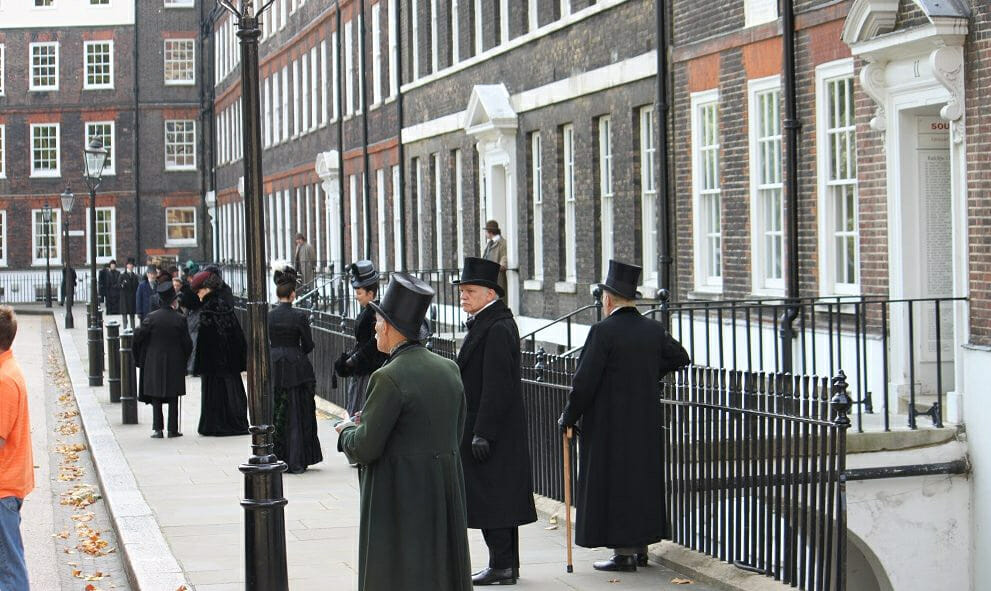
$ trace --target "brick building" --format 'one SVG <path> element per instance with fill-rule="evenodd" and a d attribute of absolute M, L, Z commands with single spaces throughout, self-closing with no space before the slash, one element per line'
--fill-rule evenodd
<path fill-rule="evenodd" d="M 83 149 L 93 137 L 100 137 L 111 152 L 97 196 L 97 263 L 156 255 L 178 259 L 203 258 L 201 151 L 199 128 L 202 74 L 198 71 L 200 2 L 192 0 L 131 1 L 117 0 L 32 0 L 0 5 L 0 264 L 11 272 L 45 267 L 45 240 L 50 240 L 51 265 L 58 269 L 67 249 L 73 265 L 83 269 L 89 260 L 87 239 L 82 235 L 70 236 L 64 245 L 59 196 L 68 186 L 78 197 L 69 221 L 69 231 L 84 231 L 88 226 L 88 192 L 83 176 Z M 47 202 L 54 210 L 54 221 L 50 228 L 42 220 L 42 209 Z"/>

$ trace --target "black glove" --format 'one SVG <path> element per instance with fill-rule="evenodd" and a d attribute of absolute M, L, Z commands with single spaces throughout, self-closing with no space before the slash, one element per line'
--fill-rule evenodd
<path fill-rule="evenodd" d="M 334 365 L 335 373 L 341 377 L 348 377 L 352 375 L 352 368 L 347 365 L 348 354 L 345 352 L 335 361 Z"/>
<path fill-rule="evenodd" d="M 472 449 L 472 454 L 477 463 L 483 463 L 488 460 L 491 454 L 490 444 L 489 444 L 488 440 L 476 435 L 473 437 L 471 445 Z"/>

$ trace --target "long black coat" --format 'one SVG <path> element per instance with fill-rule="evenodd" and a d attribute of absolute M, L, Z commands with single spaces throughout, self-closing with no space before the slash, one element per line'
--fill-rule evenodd
<path fill-rule="evenodd" d="M 353 361 L 352 376 L 362 376 L 369 375 L 382 366 L 388 357 L 385 353 L 378 350 L 374 332 L 375 318 L 375 312 L 370 306 L 366 306 L 356 319 L 355 334 L 356 343 L 350 353 L 350 357 Z"/>
<path fill-rule="evenodd" d="M 314 344 L 308 314 L 301 310 L 293 308 L 290 303 L 283 302 L 271 310 L 268 315 L 269 338 L 271 346 L 270 362 L 272 370 L 272 387 L 277 388 L 293 388 L 305 383 L 315 382 L 316 378 L 310 361 L 307 356 L 314 348 Z"/>
<path fill-rule="evenodd" d="M 662 454 L 662 417 L 658 383 L 667 372 L 689 364 L 688 354 L 659 322 L 644 317 L 633 306 L 620 309 L 592 327 L 581 355 L 564 415 L 566 424 L 574 424 L 581 418 L 579 466 L 576 501 L 576 544 L 586 547 L 636 547 L 656 542 L 665 537 L 665 508 Z"/>
<path fill-rule="evenodd" d="M 133 345 L 137 367 L 141 368 L 138 397 L 140 401 L 149 403 L 156 399 L 171 399 L 185 394 L 186 363 L 192 347 L 185 318 L 169 306 L 149 314 L 134 332 Z"/>
<path fill-rule="evenodd" d="M 119 287 L 120 273 L 116 268 L 112 270 L 108 268 L 100 271 L 98 278 L 98 282 L 99 296 L 105 299 L 106 308 L 105 314 L 120 314 L 120 298 L 121 292 Z"/>
<path fill-rule="evenodd" d="M 136 306 L 136 294 L 139 283 L 139 278 L 137 274 L 133 272 L 125 270 L 124 272 L 120 273 L 117 285 L 120 295 L 121 310 L 125 313 L 134 313 Z"/>
<path fill-rule="evenodd" d="M 476 316 L 471 325 L 458 356 L 458 364 L 466 392 L 467 414 L 461 449 L 461 455 L 465 476 L 469 528 L 500 528 L 513 527 L 536 521 L 520 372 L 520 351 L 518 330 L 511 311 L 502 300 L 498 300 Z M 483 463 L 478 463 L 472 455 L 471 442 L 474 434 L 490 441 L 491 457 Z"/>
<path fill-rule="evenodd" d="M 193 366 L 193 374 L 201 376 L 227 376 L 238 375 L 246 369 L 246 340 L 242 329 L 233 310 L 220 291 L 213 291 L 204 298 L 199 314 L 195 359 Z"/>

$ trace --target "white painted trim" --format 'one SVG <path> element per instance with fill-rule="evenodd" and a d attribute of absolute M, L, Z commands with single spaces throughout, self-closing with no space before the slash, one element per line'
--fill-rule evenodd
<path fill-rule="evenodd" d="M 834 295 L 859 295 L 860 289 L 859 284 L 853 289 L 836 288 L 835 273 L 836 253 L 832 243 L 831 223 L 834 219 L 827 200 L 828 194 L 827 178 L 829 167 L 829 150 L 827 133 L 828 105 L 825 94 L 826 83 L 831 80 L 854 75 L 853 57 L 818 65 L 815 71 L 816 146 L 817 209 L 819 284 L 819 292 L 821 296 Z M 860 247 L 858 234 L 857 241 L 858 254 Z"/>
<path fill-rule="evenodd" d="M 510 104 L 518 114 L 574 99 L 578 97 L 624 85 L 656 75 L 656 52 L 653 50 L 632 58 L 538 87 L 510 96 Z M 402 131 L 401 137 L 404 144 L 414 143 L 429 138 L 456 132 L 463 128 L 467 109 L 406 127 Z"/>
<path fill-rule="evenodd" d="M 28 159 L 31 172 L 29 178 L 57 178 L 61 176 L 61 151 L 62 147 L 60 123 L 41 123 L 39 124 L 30 124 L 29 129 Z M 56 166 L 55 170 L 46 170 L 36 171 L 34 167 L 34 130 L 41 127 L 55 127 L 56 155 Z"/>
<path fill-rule="evenodd" d="M 757 128 L 754 122 L 757 120 L 757 110 L 754 99 L 757 93 L 781 88 L 780 75 L 773 75 L 765 78 L 749 80 L 747 86 L 748 134 L 749 186 L 749 204 L 751 239 L 751 259 L 750 263 L 751 271 L 751 290 L 753 294 L 773 296 L 784 296 L 783 277 L 781 287 L 771 286 L 765 286 L 762 276 L 763 263 L 759 260 L 764 252 L 756 247 L 761 239 L 759 234 L 760 226 L 757 222 L 760 214 L 756 198 L 757 194 L 759 173 L 755 151 L 757 140 Z"/>
<path fill-rule="evenodd" d="M 694 273 L 694 291 L 708 293 L 722 293 L 722 277 L 713 280 L 707 276 L 706 261 L 703 255 L 705 247 L 705 241 L 701 233 L 702 227 L 701 196 L 702 184 L 700 170 L 702 165 L 698 148 L 701 144 L 701 133 L 702 129 L 699 118 L 701 108 L 716 103 L 718 118 L 720 103 L 720 95 L 719 88 L 694 93 L 690 95 L 691 162 L 692 202 L 692 225 Z M 717 132 L 721 137 L 721 128 Z M 718 162 L 723 163 L 721 157 Z M 721 118 L 716 119 L 721 123 Z M 721 230 L 724 225 L 720 224 Z"/>
<path fill-rule="evenodd" d="M 83 46 L 83 61 L 82 78 L 84 90 L 91 90 L 114 89 L 115 85 L 115 63 L 116 59 L 115 52 L 115 45 L 113 39 L 104 40 L 84 41 Z M 88 60 L 89 55 L 87 51 L 88 47 L 102 44 L 109 44 L 109 49 L 110 61 L 109 74 L 110 82 L 107 84 L 90 84 L 88 81 L 88 69 L 89 65 Z"/>

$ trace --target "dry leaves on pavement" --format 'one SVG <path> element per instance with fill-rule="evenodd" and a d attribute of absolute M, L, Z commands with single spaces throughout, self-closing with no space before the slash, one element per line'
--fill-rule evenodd
<path fill-rule="evenodd" d="M 677 585 L 688 585 L 693 584 L 693 581 L 689 579 L 683 578 L 675 578 L 671 580 L 671 583 Z"/>
<path fill-rule="evenodd" d="M 61 494 L 60 504 L 65 505 L 69 505 L 79 509 L 84 508 L 96 502 L 102 497 L 97 491 L 95 486 L 87 484 L 80 484 L 73 487 L 73 488 Z"/>

